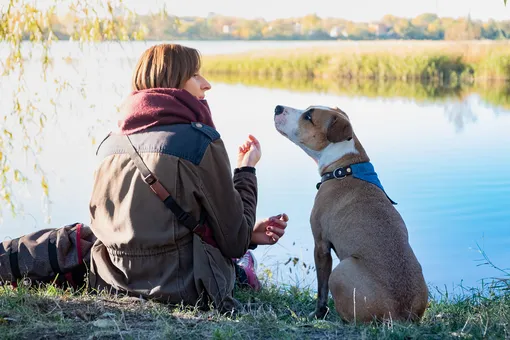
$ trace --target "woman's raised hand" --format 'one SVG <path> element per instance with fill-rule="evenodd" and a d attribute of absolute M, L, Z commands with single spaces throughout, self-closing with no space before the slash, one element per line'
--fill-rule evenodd
<path fill-rule="evenodd" d="M 244 167 L 248 166 L 253 168 L 257 164 L 261 157 L 261 149 L 259 141 L 253 136 L 249 135 L 247 140 L 239 147 L 238 153 L 237 168 Z"/>

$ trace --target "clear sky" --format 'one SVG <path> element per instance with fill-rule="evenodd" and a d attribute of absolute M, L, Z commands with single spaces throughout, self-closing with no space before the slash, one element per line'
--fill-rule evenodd
<path fill-rule="evenodd" d="M 249 18 L 261 17 L 270 20 L 278 18 L 299 17 L 308 14 L 315 13 L 321 17 L 332 17 L 341 18 L 353 21 L 368 21 L 379 20 L 386 14 L 390 14 L 403 17 L 412 17 L 425 13 L 435 13 L 442 17 L 465 17 L 469 14 L 474 19 L 487 20 L 491 18 L 498 20 L 510 20 L 510 0 L 505 8 L 503 0 L 256 0 L 252 1 L 248 0 L 122 0 L 126 5 L 141 14 L 149 12 L 156 12 L 165 5 L 169 13 L 181 16 L 207 16 L 210 12 L 225 15 Z M 52 4 L 56 0 L 32 0 L 42 7 Z M 8 4 L 9 0 L 0 0 L 0 8 Z M 66 0 L 60 0 L 61 5 L 65 6 Z M 105 0 L 88 0 L 92 3 Z"/>
<path fill-rule="evenodd" d="M 321 17 L 333 17 L 342 18 L 354 21 L 368 21 L 377 20 L 386 14 L 392 14 L 397 16 L 412 17 L 427 12 L 436 13 L 440 16 L 464 17 L 470 14 L 473 19 L 483 19 L 510 20 L 510 0 L 505 8 L 503 0 L 257 0 L 253 1 L 243 0 L 124 0 L 125 4 L 141 12 L 153 11 L 165 4 L 170 13 L 178 15 L 206 16 L 210 12 L 248 18 L 261 17 L 268 19 L 303 16 L 314 12 Z"/>

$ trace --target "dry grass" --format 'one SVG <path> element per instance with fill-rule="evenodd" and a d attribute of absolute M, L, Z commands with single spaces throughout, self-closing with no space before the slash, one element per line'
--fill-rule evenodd
<path fill-rule="evenodd" d="M 331 311 L 324 320 L 311 320 L 306 316 L 314 309 L 315 297 L 313 292 L 292 287 L 279 287 L 266 285 L 261 292 L 237 290 L 236 297 L 245 305 L 245 310 L 237 315 L 221 315 L 215 310 L 204 312 L 194 308 L 170 306 L 140 299 L 91 294 L 81 291 L 61 290 L 49 285 L 36 288 L 14 288 L 4 287 L 0 289 L 0 334 L 2 339 L 52 339 L 61 338 L 84 339 L 323 339 L 412 339 L 416 338 L 439 339 L 453 338 L 480 339 L 502 339 L 510 335 L 510 296 L 505 289 L 493 285 L 475 289 L 465 289 L 462 294 L 453 296 L 447 292 L 440 292 L 432 300 L 421 323 L 401 323 L 390 320 L 363 325 L 344 324 L 338 317 L 331 302 L 329 306 Z"/>
<path fill-rule="evenodd" d="M 467 82 L 471 83 L 476 79 L 510 79 L 510 42 L 478 41 L 455 42 L 437 41 L 367 41 L 363 42 L 339 42 L 337 46 L 256 51 L 250 53 L 204 56 L 204 70 L 211 74 L 233 74 L 279 78 L 317 78 L 380 79 L 389 80 L 394 79 L 407 80 L 411 79 L 430 80 L 438 82 Z"/>
<path fill-rule="evenodd" d="M 323 47 L 314 46 L 307 48 L 294 48 L 257 50 L 249 52 L 236 54 L 240 56 L 259 58 L 257 57 L 280 56 L 284 57 L 293 56 L 298 56 L 304 54 L 321 54 L 340 53 L 360 55 L 391 52 L 393 54 L 399 56 L 407 56 L 411 55 L 424 54 L 442 53 L 446 55 L 463 55 L 467 62 L 476 62 L 480 58 L 496 51 L 506 52 L 510 50 L 510 40 L 506 40 L 496 41 L 492 40 L 460 41 L 438 41 L 416 40 L 376 40 L 372 41 L 338 41 L 336 45 L 329 44 Z M 231 54 L 226 54 L 218 53 L 210 56 L 226 56 Z"/>

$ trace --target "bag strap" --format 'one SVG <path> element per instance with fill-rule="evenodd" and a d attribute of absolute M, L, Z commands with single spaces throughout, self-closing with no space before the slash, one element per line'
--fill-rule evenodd
<path fill-rule="evenodd" d="M 193 233 L 200 224 L 188 213 L 183 210 L 177 203 L 166 189 L 152 172 L 148 168 L 132 143 L 128 135 L 125 135 L 124 143 L 129 155 L 140 172 L 144 181 L 166 206 L 168 208 L 174 213 L 178 221 L 186 227 Z"/>

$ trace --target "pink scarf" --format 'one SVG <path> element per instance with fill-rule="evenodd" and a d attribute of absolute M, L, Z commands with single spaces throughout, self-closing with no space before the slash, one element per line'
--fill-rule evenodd
<path fill-rule="evenodd" d="M 142 90 L 132 92 L 121 105 L 121 112 L 123 113 L 124 119 L 119 122 L 120 133 L 127 135 L 135 133 L 154 126 L 199 122 L 215 128 L 208 104 L 205 100 L 199 100 L 187 91 L 182 89 L 166 88 L 153 88 L 151 89 Z"/>

